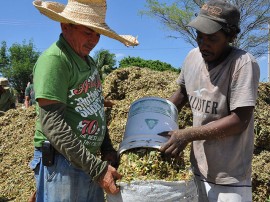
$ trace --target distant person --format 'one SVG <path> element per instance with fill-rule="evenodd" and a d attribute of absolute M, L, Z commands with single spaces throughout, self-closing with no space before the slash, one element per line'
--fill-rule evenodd
<path fill-rule="evenodd" d="M 58 41 L 52 44 L 39 58 L 34 67 L 34 88 L 38 111 L 39 112 L 34 140 L 35 151 L 33 161 L 29 164 L 35 173 L 37 190 L 36 195 L 36 201 L 46 201 L 50 202 L 59 201 L 104 202 L 104 192 L 115 194 L 119 192 L 119 188 L 115 185 L 115 180 L 120 179 L 121 175 L 117 171 L 118 159 L 116 150 L 113 148 L 106 125 L 106 119 L 104 111 L 104 101 L 100 77 L 95 62 L 89 55 L 100 39 L 101 34 L 117 40 L 128 46 L 138 45 L 136 38 L 129 35 L 119 35 L 105 24 L 106 1 L 82 0 L 69 0 L 66 6 L 55 2 L 47 2 L 38 0 L 33 2 L 34 6 L 43 14 L 56 21 L 60 22 L 61 33 Z M 101 159 L 97 154 L 100 150 Z"/>
<path fill-rule="evenodd" d="M 16 96 L 15 98 L 13 87 L 12 89 L 9 85 L 8 79 L 4 78 L 0 78 L 0 108 L 1 114 L 2 114 L 10 109 L 15 109 L 16 107 Z"/>
<path fill-rule="evenodd" d="M 193 115 L 193 127 L 169 132 L 162 133 L 170 138 L 160 150 L 170 156 L 178 156 L 188 143 L 192 142 L 191 157 L 191 162 L 199 194 L 199 202 L 215 202 L 219 201 L 236 202 L 252 202 L 252 184 L 251 180 L 253 151 L 254 147 L 254 108 L 256 103 L 260 71 L 258 64 L 253 56 L 245 51 L 237 48 L 231 45 L 240 31 L 239 25 L 240 19 L 240 12 L 235 6 L 227 2 L 220 0 L 211 0 L 202 6 L 199 15 L 188 25 L 196 29 L 198 47 L 190 51 L 186 58 L 177 81 L 179 88 L 169 99 L 181 110 L 185 103 L 189 102 Z"/>
<path fill-rule="evenodd" d="M 29 77 L 30 80 L 26 88 L 25 89 L 25 100 L 24 102 L 25 108 L 29 108 L 28 107 L 36 104 L 35 95 L 33 81 L 33 75 L 32 73 Z"/>

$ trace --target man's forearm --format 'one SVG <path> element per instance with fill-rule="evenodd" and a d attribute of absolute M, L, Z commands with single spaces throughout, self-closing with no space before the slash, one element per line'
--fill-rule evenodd
<path fill-rule="evenodd" d="M 237 135 L 241 134 L 248 126 L 250 122 L 250 120 L 252 116 L 254 107 L 252 106 L 248 106 L 250 107 L 246 107 L 238 108 L 232 112 L 231 113 L 231 114 L 218 120 L 214 121 L 202 126 L 195 127 L 184 129 L 184 134 L 185 132 L 184 138 L 189 142 L 196 140 L 204 140 L 222 138 L 230 136 Z"/>
<path fill-rule="evenodd" d="M 81 169 L 87 173 L 88 173 L 95 181 L 107 166 L 107 162 L 103 162 L 103 161 L 97 158 L 87 150 L 77 136 L 67 124 L 64 119 L 65 105 L 61 103 L 56 103 L 58 104 L 53 104 L 45 106 L 40 107 L 40 118 L 42 129 L 44 134 L 48 139 L 54 147 L 57 150 L 67 158 L 70 162 L 74 166 Z"/>
<path fill-rule="evenodd" d="M 30 97 L 29 96 L 25 96 L 25 106 L 27 109 L 30 105 L 29 106 Z"/>
<path fill-rule="evenodd" d="M 180 111 L 185 104 L 187 103 L 188 99 L 187 92 L 186 94 L 186 89 L 184 87 L 180 86 L 180 87 L 168 100 L 172 102 L 177 108 Z"/>

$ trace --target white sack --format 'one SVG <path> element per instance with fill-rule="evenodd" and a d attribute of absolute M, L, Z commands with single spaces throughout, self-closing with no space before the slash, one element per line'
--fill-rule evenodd
<path fill-rule="evenodd" d="M 196 186 L 193 180 L 187 181 L 177 181 L 171 182 L 159 180 L 149 180 L 147 181 L 133 181 L 129 183 L 125 183 L 121 182 L 119 183 L 120 187 L 120 192 L 116 195 L 107 195 L 107 201 L 110 202 L 197 202 L 198 200 L 197 191 Z"/>

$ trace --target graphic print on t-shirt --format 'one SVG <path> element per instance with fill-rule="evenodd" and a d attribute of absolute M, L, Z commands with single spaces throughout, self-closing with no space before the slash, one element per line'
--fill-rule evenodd
<path fill-rule="evenodd" d="M 71 104 L 75 105 L 75 111 L 78 112 L 81 118 L 77 124 L 77 129 L 80 133 L 80 138 L 86 146 L 93 147 L 99 147 L 103 139 L 106 130 L 104 110 L 102 100 L 102 91 L 101 82 L 99 78 L 98 72 L 96 69 L 88 78 L 88 79 L 79 84 L 77 88 L 70 91 L 69 99 L 71 100 Z"/>
<path fill-rule="evenodd" d="M 194 115 L 197 116 L 206 118 L 207 114 L 211 114 L 213 115 L 218 113 L 217 109 L 218 107 L 218 102 L 217 102 L 210 100 L 205 99 L 206 96 L 203 96 L 203 94 L 205 94 L 209 93 L 207 89 L 206 88 L 202 88 L 192 92 L 194 92 L 194 95 L 188 95 L 191 108 L 194 110 Z"/>

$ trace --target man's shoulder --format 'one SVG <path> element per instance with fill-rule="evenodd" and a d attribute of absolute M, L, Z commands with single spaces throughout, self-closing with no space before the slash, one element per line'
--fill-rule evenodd
<path fill-rule="evenodd" d="M 44 65 L 45 63 L 48 68 L 48 65 L 53 64 L 53 66 L 55 66 L 64 67 L 70 63 L 67 55 L 61 48 L 54 43 L 46 50 L 40 55 L 34 68 L 35 69 L 38 67 L 40 67 L 40 69 L 44 69 Z M 66 65 L 63 65 L 64 64 Z"/>
<path fill-rule="evenodd" d="M 244 50 L 237 48 L 233 47 L 232 55 L 234 56 L 235 60 L 241 60 L 252 61 L 256 61 L 255 57 L 250 53 Z"/>
<path fill-rule="evenodd" d="M 192 63 L 195 61 L 198 62 L 202 60 L 201 52 L 200 52 L 199 48 L 193 48 L 193 49 L 189 51 L 185 59 L 185 63 L 193 62 Z"/>
<path fill-rule="evenodd" d="M 199 54 L 200 52 L 199 48 L 197 47 L 192 49 L 191 49 L 188 54 Z"/>
<path fill-rule="evenodd" d="M 194 48 L 189 51 L 186 58 L 189 59 L 190 58 L 194 60 L 194 57 L 196 57 L 196 59 L 199 58 L 201 58 L 201 53 L 199 48 L 197 47 L 198 48 Z"/>
<path fill-rule="evenodd" d="M 52 44 L 51 45 L 51 46 L 46 49 L 40 56 L 40 58 L 50 56 L 59 56 L 61 51 L 60 47 L 58 46 L 57 46 L 56 42 Z"/>

